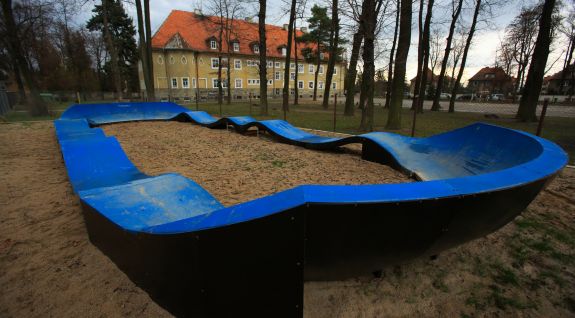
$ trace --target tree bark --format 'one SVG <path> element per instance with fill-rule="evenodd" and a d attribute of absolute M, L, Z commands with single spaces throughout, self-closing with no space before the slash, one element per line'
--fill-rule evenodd
<path fill-rule="evenodd" d="M 299 103 L 299 94 L 298 79 L 299 73 L 298 69 L 299 65 L 298 56 L 298 50 L 296 38 L 297 29 L 296 24 L 298 19 L 294 19 L 294 39 L 293 37 L 294 45 L 294 57 L 295 67 L 294 88 L 294 92 L 295 92 L 293 105 L 298 105 Z"/>
<path fill-rule="evenodd" d="M 387 129 L 401 129 L 401 115 L 404 90 L 404 82 L 406 70 L 406 64 L 410 46 L 412 11 L 412 0 L 401 0 L 401 9 L 400 28 L 397 48 L 397 52 L 395 60 L 395 69 L 390 106 L 388 113 L 388 118 L 386 126 Z"/>
<path fill-rule="evenodd" d="M 346 75 L 344 84 L 346 92 L 345 108 L 344 113 L 345 116 L 353 116 L 355 108 L 354 106 L 355 100 L 355 91 L 357 76 L 357 63 L 358 65 L 359 54 L 363 38 L 361 30 L 357 30 L 359 31 L 354 34 L 353 39 L 352 50 L 350 59 L 350 63 Z"/>
<path fill-rule="evenodd" d="M 424 0 L 420 0 L 420 4 L 418 18 L 418 54 L 417 59 L 418 63 L 416 77 L 415 79 L 414 92 L 411 109 L 414 110 L 418 108 L 419 93 L 420 89 L 419 88 L 421 84 L 422 67 L 424 58 L 423 31 L 423 18 Z"/>
<path fill-rule="evenodd" d="M 149 72 L 149 68 L 147 47 L 147 43 L 145 35 L 144 17 L 143 16 L 141 0 L 135 0 L 136 7 L 137 11 L 137 17 L 138 33 L 140 45 L 139 44 L 140 54 L 140 59 L 142 67 L 142 71 L 147 95 L 149 101 L 150 99 L 150 90 L 151 82 L 150 84 L 152 78 Z"/>
<path fill-rule="evenodd" d="M 335 64 L 338 56 L 339 30 L 338 4 L 338 0 L 332 0 L 332 20 L 330 42 L 330 51 L 327 69 L 326 78 L 326 83 L 324 96 L 323 101 L 323 108 L 326 109 L 328 108 L 331 88 Z"/>
<path fill-rule="evenodd" d="M 265 27 L 266 7 L 266 0 L 259 0 L 258 26 L 259 34 L 259 61 L 260 67 L 259 67 L 260 89 L 259 87 L 260 95 L 260 115 L 268 115 L 267 83 L 267 71 L 266 67 L 261 67 L 262 65 L 267 67 L 266 48 L 266 31 Z"/>
<path fill-rule="evenodd" d="M 2 11 L 4 18 L 4 22 L 8 39 L 8 43 L 16 65 L 30 91 L 29 111 L 32 116 L 44 116 L 49 114 L 49 112 L 46 104 L 42 99 L 40 95 L 39 89 L 26 60 L 21 45 L 21 41 L 18 34 L 18 29 L 15 22 L 12 9 L 12 0 L 2 0 Z"/>
<path fill-rule="evenodd" d="M 552 16 L 555 4 L 555 0 L 545 0 L 539 24 L 539 30 L 532 58 L 523 92 L 517 114 L 517 118 L 522 121 L 533 121 L 537 120 L 536 109 L 541 89 L 551 42 Z"/>
<path fill-rule="evenodd" d="M 290 71 L 290 63 L 292 44 L 294 29 L 293 31 L 296 9 L 296 0 L 292 0 L 288 28 L 288 33 L 286 59 L 286 65 L 284 75 L 283 99 L 282 104 L 282 108 L 285 112 L 289 111 L 289 93 Z"/>
<path fill-rule="evenodd" d="M 477 21 L 481 7 L 481 0 L 476 0 L 476 3 L 473 17 L 468 36 L 466 40 L 460 67 L 454 84 L 452 88 L 451 96 L 450 97 L 449 112 L 452 113 L 455 111 L 455 104 L 456 96 L 462 77 L 465 68 L 468 52 L 472 41 L 476 26 Z"/>
<path fill-rule="evenodd" d="M 439 102 L 443 86 L 444 79 L 448 60 L 450 54 L 453 36 L 458 18 L 460 14 L 462 8 L 463 0 L 458 0 L 458 4 L 453 13 L 446 45 L 445 50 L 444 56 L 442 61 L 441 68 L 438 78 L 433 103 L 431 110 L 434 111 L 439 111 L 440 107 Z"/>
<path fill-rule="evenodd" d="M 362 15 L 362 19 L 361 21 L 364 32 L 364 46 L 362 55 L 364 63 L 364 70 L 362 75 L 361 88 L 362 92 L 364 92 L 367 105 L 362 110 L 362 118 L 360 126 L 360 129 L 366 131 L 373 131 L 373 102 L 374 80 L 375 71 L 374 56 L 375 29 L 377 20 L 377 14 L 375 14 L 375 0 L 364 0 L 366 5 L 364 5 L 365 11 Z"/>
<path fill-rule="evenodd" d="M 427 83 L 427 78 L 430 53 L 430 27 L 432 16 L 434 0 L 429 0 L 424 24 L 423 35 L 423 61 L 420 86 L 419 85 L 419 90 L 417 93 L 419 97 L 418 100 L 417 111 L 422 114 L 423 110 L 423 104 L 425 99 Z"/>
<path fill-rule="evenodd" d="M 151 24 L 150 11 L 149 0 L 143 0 L 144 6 L 144 18 L 146 45 L 147 57 L 149 80 L 149 86 L 148 95 L 148 99 L 151 101 L 155 101 L 155 88 L 154 79 L 153 64 L 152 43 Z"/>
<path fill-rule="evenodd" d="M 318 38 L 317 47 L 317 61 L 314 77 L 314 86 L 313 97 L 313 101 L 315 101 L 317 100 L 318 80 L 319 71 L 321 63 L 321 52 L 320 45 L 321 45 L 319 40 Z"/>
<path fill-rule="evenodd" d="M 396 46 L 398 34 L 400 17 L 401 1 L 397 0 L 396 17 L 394 31 L 394 35 L 390 55 L 388 69 L 388 78 L 386 90 L 386 97 L 385 104 L 384 108 L 388 109 L 390 105 L 391 99 L 392 88 L 393 78 L 393 68 L 395 53 Z"/>

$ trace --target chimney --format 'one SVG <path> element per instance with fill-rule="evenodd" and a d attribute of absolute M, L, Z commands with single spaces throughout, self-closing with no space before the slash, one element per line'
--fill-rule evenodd
<path fill-rule="evenodd" d="M 300 28 L 301 32 L 305 33 L 309 32 L 308 31 L 307 27 L 302 27 Z"/>
<path fill-rule="evenodd" d="M 194 13 L 197 15 L 202 15 L 202 10 L 198 8 L 196 8 L 195 10 L 194 8 Z"/>
<path fill-rule="evenodd" d="M 289 26 L 289 24 L 283 24 L 283 28 L 284 30 L 288 30 Z"/>

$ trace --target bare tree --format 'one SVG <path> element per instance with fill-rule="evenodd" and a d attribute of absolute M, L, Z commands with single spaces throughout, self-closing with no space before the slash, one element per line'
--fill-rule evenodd
<path fill-rule="evenodd" d="M 155 100 L 155 96 L 153 78 L 153 70 L 149 67 L 153 64 L 149 62 L 151 58 L 152 60 L 152 56 L 148 54 L 148 45 L 152 38 L 146 38 L 147 30 L 146 32 L 147 26 L 144 21 L 145 21 L 141 0 L 135 0 L 136 10 L 137 14 L 138 34 L 139 38 L 140 62 L 141 62 L 144 80 L 148 100 L 153 101 Z"/>
<path fill-rule="evenodd" d="M 338 14 L 339 9 L 338 6 L 338 0 L 332 0 L 332 16 L 331 20 L 330 41 L 330 47 L 328 65 L 327 64 L 326 83 L 323 101 L 323 108 L 327 108 L 329 104 L 330 91 L 334 72 L 335 63 L 339 56 L 339 40 L 340 22 Z"/>
<path fill-rule="evenodd" d="M 388 113 L 388 118 L 386 126 L 387 129 L 401 129 L 401 114 L 404 91 L 404 82 L 406 70 L 406 64 L 410 46 L 412 12 L 412 0 L 401 0 L 401 11 L 399 36 L 395 64 L 394 79 L 392 83 L 392 93 L 390 105 Z"/>
<path fill-rule="evenodd" d="M 385 105 L 384 108 L 389 108 L 391 100 L 392 88 L 393 74 L 393 70 L 394 56 L 397 42 L 397 38 L 399 29 L 400 14 L 401 0 L 396 0 L 397 4 L 396 8 L 396 12 L 393 41 L 392 40 L 392 45 L 389 57 L 388 71 L 388 75 L 386 91 Z"/>
<path fill-rule="evenodd" d="M 260 111 L 261 115 L 268 115 L 267 87 L 267 71 L 266 67 L 261 67 L 267 65 L 266 50 L 266 27 L 265 23 L 266 13 L 266 0 L 259 0 L 258 26 L 259 34 L 259 67 L 260 89 Z"/>
<path fill-rule="evenodd" d="M 463 3 L 463 0 L 452 0 L 452 9 L 451 22 L 447 39 L 446 43 L 444 56 L 442 61 L 440 73 L 439 72 L 435 93 L 433 103 L 431 110 L 434 111 L 438 111 L 440 108 L 439 100 L 442 92 L 443 84 L 445 76 L 446 68 L 452 46 L 453 35 L 455 30 L 455 27 L 461 12 Z"/>
<path fill-rule="evenodd" d="M 296 12 L 296 6 L 297 0 L 292 0 L 291 4 L 289 20 L 288 28 L 288 32 L 286 53 L 284 77 L 283 97 L 282 102 L 282 108 L 284 112 L 284 118 L 286 112 L 289 111 L 289 93 L 290 71 L 290 63 L 291 53 L 294 35 L 294 23 Z"/>
<path fill-rule="evenodd" d="M 421 66 L 421 75 L 419 89 L 420 90 L 415 93 L 419 95 L 417 109 L 418 112 L 423 112 L 423 103 L 425 99 L 425 95 L 426 91 L 429 66 L 430 50 L 430 32 L 431 22 L 433 10 L 434 0 L 429 0 L 424 24 L 423 35 L 423 62 Z"/>
<path fill-rule="evenodd" d="M 356 29 L 353 35 L 352 48 L 349 64 L 344 83 L 346 94 L 344 116 L 353 116 L 355 108 L 354 106 L 357 76 L 357 67 L 361 45 L 363 41 L 363 34 L 362 25 L 358 22 L 362 19 L 361 17 L 363 9 L 358 10 L 355 8 L 359 7 L 354 0 L 347 0 L 352 13 L 353 20 L 358 21 Z"/>
<path fill-rule="evenodd" d="M 537 119 L 536 110 L 538 100 L 542 85 L 546 65 L 549 53 L 549 48 L 551 44 L 553 17 L 553 13 L 555 4 L 555 0 L 545 0 L 543 5 L 539 22 L 539 29 L 536 42 L 525 85 L 525 89 L 521 97 L 520 104 L 517 113 L 517 118 L 522 121 L 534 121 Z"/>

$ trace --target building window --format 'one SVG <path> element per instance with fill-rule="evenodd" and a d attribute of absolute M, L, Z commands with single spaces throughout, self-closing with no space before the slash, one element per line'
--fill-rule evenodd
<path fill-rule="evenodd" d="M 303 89 L 304 87 L 304 82 L 302 81 L 298 81 L 298 89 Z"/>
<path fill-rule="evenodd" d="M 322 89 L 323 91 L 323 83 L 324 82 L 320 81 L 318 83 L 318 89 Z"/>
<path fill-rule="evenodd" d="M 320 53 L 320 59 L 323 60 L 324 58 L 324 53 Z"/>
<path fill-rule="evenodd" d="M 275 68 L 280 68 L 280 62 L 275 62 Z"/>
<path fill-rule="evenodd" d="M 218 88 L 218 80 L 217 78 L 213 78 L 212 81 L 213 88 Z M 221 83 L 222 88 L 227 88 L 227 80 L 222 78 Z"/>
<path fill-rule="evenodd" d="M 295 89 L 294 88 L 290 88 L 290 95 L 295 95 Z"/>
<path fill-rule="evenodd" d="M 295 72 L 291 72 L 290 75 L 290 80 L 295 80 L 295 74 L 296 76 Z"/>
<path fill-rule="evenodd" d="M 298 73 L 304 73 L 304 65 L 302 64 L 298 64 Z"/>
<path fill-rule="evenodd" d="M 310 64 L 309 67 L 309 73 L 313 73 L 315 72 L 315 68 L 313 64 Z"/>
<path fill-rule="evenodd" d="M 242 88 L 242 79 L 235 79 L 235 88 Z"/>
<path fill-rule="evenodd" d="M 254 45 L 253 48 L 254 53 L 259 53 L 260 52 L 259 49 L 259 45 Z"/>
<path fill-rule="evenodd" d="M 333 89 L 337 89 L 337 82 L 333 82 L 332 85 L 332 87 Z"/>
<path fill-rule="evenodd" d="M 219 65 L 219 59 L 217 58 L 211 58 L 211 65 L 212 69 L 217 69 Z M 221 58 L 222 68 L 227 68 L 228 64 L 227 58 Z"/>
<path fill-rule="evenodd" d="M 235 52 L 239 52 L 240 49 L 239 42 L 234 42 L 233 45 L 233 49 Z"/>
<path fill-rule="evenodd" d="M 314 87 L 314 82 L 313 81 L 309 81 L 308 83 L 308 87 L 309 89 L 313 89 Z"/>
<path fill-rule="evenodd" d="M 275 95 L 280 95 L 280 88 L 276 88 L 275 91 Z"/>
<path fill-rule="evenodd" d="M 319 74 L 323 74 L 324 70 L 324 69 L 323 65 L 320 65 L 319 68 Z"/>
<path fill-rule="evenodd" d="M 196 78 L 192 78 L 192 86 L 194 89 L 198 87 L 197 86 Z"/>
<path fill-rule="evenodd" d="M 295 63 L 290 63 L 290 69 L 295 69 Z"/>
<path fill-rule="evenodd" d="M 215 40 L 211 40 L 210 43 L 210 48 L 213 49 L 217 49 L 217 44 Z"/>
<path fill-rule="evenodd" d="M 337 69 L 338 71 L 337 67 L 334 67 L 333 72 L 334 75 L 338 74 L 337 73 Z"/>
<path fill-rule="evenodd" d="M 267 68 L 272 68 L 273 66 L 273 62 L 271 61 L 267 61 Z"/>
<path fill-rule="evenodd" d="M 170 64 L 174 64 L 175 62 L 175 60 L 173 56 L 171 58 L 170 56 L 169 62 Z"/>
<path fill-rule="evenodd" d="M 242 64 L 240 59 L 235 59 L 234 62 L 234 68 L 237 70 L 241 70 L 242 68 Z"/>
<path fill-rule="evenodd" d="M 187 77 L 183 77 L 182 80 L 182 88 L 186 88 L 185 89 L 189 88 L 189 78 Z"/>
<path fill-rule="evenodd" d="M 181 63 L 183 64 L 187 64 L 187 58 L 184 56 L 182 56 L 181 59 Z"/>
<path fill-rule="evenodd" d="M 248 85 L 258 85 L 260 84 L 260 80 L 258 79 L 248 79 L 247 82 Z"/>
<path fill-rule="evenodd" d="M 287 48 L 283 47 L 282 46 L 281 51 L 282 56 L 286 56 L 287 54 Z"/>
<path fill-rule="evenodd" d="M 162 56 L 158 56 L 157 63 L 161 65 L 164 64 L 164 60 Z"/>
<path fill-rule="evenodd" d="M 177 78 L 172 78 L 171 81 L 171 87 L 174 88 L 178 88 L 178 83 Z"/>
<path fill-rule="evenodd" d="M 281 72 L 277 71 L 275 73 L 275 78 L 276 82 L 277 80 L 281 80 Z"/>
<path fill-rule="evenodd" d="M 271 79 L 269 80 L 268 81 L 268 85 L 273 85 L 273 80 Z"/>

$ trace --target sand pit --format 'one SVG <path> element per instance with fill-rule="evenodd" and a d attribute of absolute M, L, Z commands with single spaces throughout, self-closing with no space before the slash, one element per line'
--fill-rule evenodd
<path fill-rule="evenodd" d="M 380 278 L 366 277 L 336 282 L 310 282 L 305 285 L 305 317 L 434 317 L 441 316 L 456 317 L 489 316 L 567 317 L 575 315 L 575 200 L 575 170 L 567 169 L 514 221 L 492 235 L 445 252 L 435 260 L 421 259 L 385 269 Z M 69 184 L 51 123 L 0 125 L 0 287 L 0 317 L 97 317 L 170 317 L 168 313 L 151 300 L 146 293 L 136 286 L 103 254 L 89 242 L 83 223 L 79 203 Z M 116 134 L 129 157 L 146 173 L 178 172 L 195 180 L 227 205 L 249 200 L 304 183 L 329 183 L 333 184 L 403 182 L 404 177 L 384 166 L 362 162 L 353 149 L 341 154 L 315 152 L 255 137 L 197 127 L 188 124 L 155 122 L 111 125 L 105 127 L 108 134 Z M 215 149 L 195 144 L 209 135 Z M 249 183 L 251 178 L 242 179 L 238 176 L 256 176 L 265 181 Z M 229 156 L 233 148 L 238 151 L 236 156 Z M 232 172 L 237 178 L 225 177 Z"/>

